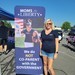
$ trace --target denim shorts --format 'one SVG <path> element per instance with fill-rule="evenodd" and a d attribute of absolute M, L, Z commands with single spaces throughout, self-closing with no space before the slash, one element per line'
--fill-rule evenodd
<path fill-rule="evenodd" d="M 52 58 L 53 60 L 54 56 L 54 53 L 48 53 L 42 50 L 41 51 L 42 56 L 47 56 L 48 58 Z"/>

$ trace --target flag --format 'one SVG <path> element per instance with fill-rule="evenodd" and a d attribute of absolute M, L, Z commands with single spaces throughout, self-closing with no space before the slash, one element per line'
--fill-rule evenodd
<path fill-rule="evenodd" d="M 15 26 L 16 30 L 18 28 L 21 32 L 23 30 L 24 26 L 24 20 L 19 18 L 15 18 Z"/>

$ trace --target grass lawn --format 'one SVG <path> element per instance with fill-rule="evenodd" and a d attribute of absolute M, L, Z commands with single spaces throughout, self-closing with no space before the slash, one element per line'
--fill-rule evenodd
<path fill-rule="evenodd" d="M 18 47 L 23 48 L 24 47 L 24 43 L 25 37 L 15 37 L 15 47 Z"/>
<path fill-rule="evenodd" d="M 38 31 L 40 32 L 44 29 L 42 28 L 33 28 L 33 29 Z"/>

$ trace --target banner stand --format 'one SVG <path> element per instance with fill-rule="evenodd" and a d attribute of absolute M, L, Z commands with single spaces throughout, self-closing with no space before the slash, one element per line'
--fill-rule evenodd
<path fill-rule="evenodd" d="M 16 74 L 33 75 L 43 75 L 43 67 L 42 58 L 40 56 L 40 34 L 42 30 L 44 25 L 45 9 L 44 7 L 36 6 L 16 6 L 15 9 L 15 60 Z"/>

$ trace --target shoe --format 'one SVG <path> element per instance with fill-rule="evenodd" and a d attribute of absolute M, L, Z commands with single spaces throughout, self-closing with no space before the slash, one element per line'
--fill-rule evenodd
<path fill-rule="evenodd" d="M 3 52 L 6 56 L 9 52 L 9 50 L 7 50 Z"/>

